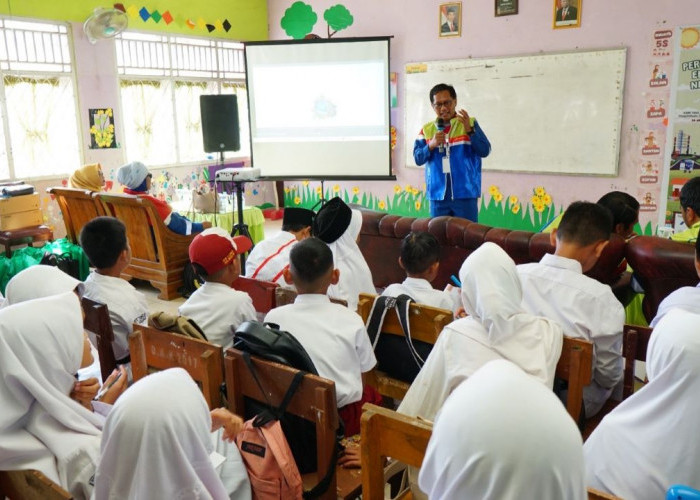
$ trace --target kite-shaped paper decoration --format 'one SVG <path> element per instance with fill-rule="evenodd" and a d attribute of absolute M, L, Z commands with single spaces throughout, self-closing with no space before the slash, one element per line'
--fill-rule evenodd
<path fill-rule="evenodd" d="M 172 21 L 173 23 L 173 18 L 169 11 L 165 11 L 162 15 L 162 19 L 165 21 L 166 25 L 169 25 Z"/>
<path fill-rule="evenodd" d="M 146 7 L 142 7 L 139 11 L 139 15 L 144 22 L 145 22 L 150 18 L 150 14 Z"/>
<path fill-rule="evenodd" d="M 223 23 L 223 29 L 227 32 L 232 28 L 231 23 L 230 23 L 227 18 Z"/>

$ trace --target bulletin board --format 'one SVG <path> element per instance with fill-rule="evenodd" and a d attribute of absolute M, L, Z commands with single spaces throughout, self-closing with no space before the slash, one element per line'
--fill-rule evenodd
<path fill-rule="evenodd" d="M 626 59 L 626 48 L 605 50 L 542 54 L 500 58 L 433 61 L 407 64 L 405 70 L 405 105 L 406 161 L 408 166 L 415 166 L 412 153 L 414 140 L 424 123 L 436 119 L 429 100 L 429 91 L 436 83 L 446 83 L 455 86 L 458 98 L 457 109 L 463 108 L 477 119 L 492 145 L 492 152 L 483 162 L 483 170 L 535 173 L 611 176 L 617 175 Z"/>

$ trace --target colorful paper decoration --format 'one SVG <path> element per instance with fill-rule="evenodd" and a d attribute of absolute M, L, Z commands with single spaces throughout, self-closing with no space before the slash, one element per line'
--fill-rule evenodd
<path fill-rule="evenodd" d="M 134 5 L 132 5 L 127 8 L 126 12 L 130 17 L 135 19 L 139 16 L 139 12 L 138 8 Z"/>
<path fill-rule="evenodd" d="M 150 14 L 146 7 L 142 7 L 139 11 L 139 15 L 144 22 L 145 22 L 150 18 Z"/>
<path fill-rule="evenodd" d="M 232 26 L 228 20 L 224 20 L 223 25 L 224 30 L 227 32 L 231 29 Z"/>
<path fill-rule="evenodd" d="M 295 39 L 303 39 L 305 35 L 311 32 L 318 18 L 317 14 L 313 11 L 313 7 L 301 1 L 296 1 L 286 10 L 284 15 L 280 22 L 281 26 L 289 36 Z"/>
<path fill-rule="evenodd" d="M 162 16 L 157 9 L 151 13 L 151 18 L 157 23 L 159 23 L 162 17 Z"/>
<path fill-rule="evenodd" d="M 169 11 L 167 11 L 162 14 L 162 18 L 165 22 L 167 26 L 168 25 L 172 22 L 173 22 L 173 18 Z"/>
<path fill-rule="evenodd" d="M 123 4 L 121 3 L 116 3 L 112 5 L 114 8 L 123 12 L 126 12 L 126 10 Z"/>

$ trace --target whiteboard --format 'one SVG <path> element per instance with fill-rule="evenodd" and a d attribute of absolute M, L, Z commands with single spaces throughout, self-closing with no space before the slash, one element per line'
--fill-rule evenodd
<path fill-rule="evenodd" d="M 439 82 L 454 85 L 457 93 L 457 109 L 463 108 L 477 119 L 492 146 L 491 154 L 483 160 L 482 169 L 499 171 L 611 176 L 617 175 L 626 55 L 625 48 L 619 49 L 482 59 L 449 60 L 406 64 L 405 102 L 406 164 L 414 167 L 413 143 L 423 124 L 437 118 L 429 100 L 429 90 Z"/>

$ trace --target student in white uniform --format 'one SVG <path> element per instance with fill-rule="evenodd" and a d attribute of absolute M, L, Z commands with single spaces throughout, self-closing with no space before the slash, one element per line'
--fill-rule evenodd
<path fill-rule="evenodd" d="M 149 310 L 145 296 L 120 276 L 131 260 L 131 249 L 127 238 L 125 226 L 122 221 L 113 217 L 97 217 L 86 224 L 80 232 L 80 244 L 94 269 L 86 279 L 84 296 L 107 306 L 114 334 L 112 347 L 117 364 L 129 364 L 130 360 L 128 337 L 133 331 L 133 323 L 147 325 Z"/>
<path fill-rule="evenodd" d="M 419 303 L 456 312 L 461 306 L 461 301 L 455 303 L 454 299 L 448 292 L 434 289 L 430 283 L 437 277 L 440 261 L 440 247 L 436 238 L 428 232 L 410 232 L 402 241 L 399 262 L 399 266 L 406 271 L 407 277 L 401 284 L 391 284 L 383 291 L 382 295 L 396 297 L 402 294 L 406 294 Z"/>
<path fill-rule="evenodd" d="M 68 291 L 57 295 L 23 301 L 0 310 L 0 377 L 3 381 L 0 389 L 0 470 L 38 469 L 78 499 L 90 498 L 92 488 L 90 481 L 99 458 L 99 444 L 104 417 L 90 411 L 69 397 L 75 382 L 74 374 L 81 368 L 93 362 L 89 344 L 83 330 L 80 302 L 76 293 Z M 122 372 L 120 379 L 101 400 L 111 404 L 125 387 L 126 375 Z"/>
<path fill-rule="evenodd" d="M 362 224 L 362 214 L 357 210 L 353 210 L 337 196 L 327 202 L 319 211 L 314 221 L 313 234 L 328 244 L 332 250 L 336 268 L 340 271 L 338 284 L 332 284 L 328 290 L 328 295 L 335 298 L 346 300 L 350 309 L 356 312 L 360 293 L 376 293 L 369 267 L 357 244 Z"/>
<path fill-rule="evenodd" d="M 666 492 L 672 484 L 681 484 L 700 489 L 700 442 L 700 421 L 697 417 L 700 411 L 700 315 L 677 308 L 668 312 L 656 325 L 648 347 L 646 367 L 649 382 L 619 405 L 604 418 L 585 443 L 586 479 L 589 486 L 622 498 L 640 500 L 666 498 Z"/>
<path fill-rule="evenodd" d="M 532 378 L 511 362 L 504 360 L 495 360 L 486 364 L 453 391 L 436 419 L 420 473 L 420 486 L 433 500 L 464 499 L 500 500 L 533 499 L 553 499 L 584 500 L 588 498 L 584 478 L 585 472 L 581 436 L 575 424 L 553 392 Z"/>
<path fill-rule="evenodd" d="M 609 287 L 583 274 L 593 267 L 609 241 L 612 228 L 612 216 L 608 209 L 598 204 L 587 202 L 574 202 L 566 210 L 558 228 L 550 234 L 551 242 L 556 248 L 554 255 L 546 254 L 539 263 L 522 264 L 517 267 L 523 289 L 523 306 L 531 313 L 548 317 L 561 325 L 565 335 L 593 342 L 593 380 L 583 391 L 585 417 L 589 418 L 599 411 L 623 377 L 622 334 L 625 317 L 624 309 Z"/>
<path fill-rule="evenodd" d="M 312 210 L 294 207 L 286 207 L 284 211 L 282 227 L 280 232 L 256 244 L 250 253 L 246 260 L 245 276 L 254 279 L 278 283 L 282 286 L 291 287 L 284 279 L 283 272 L 289 265 L 289 253 L 294 244 L 309 237 L 311 233 L 311 228 L 315 214 Z"/>
<path fill-rule="evenodd" d="M 212 461 L 215 456 L 211 436 L 216 429 L 225 426 L 224 438 L 231 441 L 243 425 L 242 419 L 223 409 L 210 412 L 200 390 L 186 371 L 178 367 L 146 376 L 134 384 L 115 404 L 106 421 L 101 443 L 102 458 L 96 473 L 93 499 L 133 499 L 173 500 L 182 498 L 237 499 L 251 499 L 250 485 L 245 467 L 238 453 L 231 465 L 236 481 L 230 486 L 223 483 Z"/>
<path fill-rule="evenodd" d="M 550 390 L 553 385 L 555 369 L 561 352 L 563 337 L 561 328 L 554 321 L 526 313 L 521 304 L 522 292 L 514 262 L 500 247 L 487 241 L 469 255 L 461 267 L 459 275 L 462 285 L 462 302 L 469 316 L 455 321 L 444 328 L 424 365 L 397 410 L 401 413 L 433 420 L 449 394 L 461 383 L 487 362 L 496 359 L 506 359 L 513 362 Z"/>
<path fill-rule="evenodd" d="M 361 404 L 368 401 L 377 402 L 376 392 L 367 387 L 363 389 L 363 374 L 375 367 L 376 361 L 363 321 L 358 314 L 346 307 L 330 302 L 326 292 L 330 285 L 338 282 L 339 271 L 333 267 L 333 255 L 328 246 L 318 238 L 310 238 L 296 244 L 290 254 L 290 268 L 284 272 L 286 279 L 294 284 L 299 294 L 294 303 L 273 309 L 265 316 L 265 322 L 274 323 L 290 333 L 300 342 L 311 358 L 320 376 L 335 381 L 337 404 L 345 425 L 346 436 L 359 433 L 359 420 L 361 413 Z"/>
<path fill-rule="evenodd" d="M 249 250 L 253 243 L 246 236 L 237 236 L 233 238 L 223 229 L 215 227 L 204 230 L 194 238 L 189 247 L 189 257 L 197 273 L 204 282 L 179 308 L 179 313 L 192 319 L 203 331 L 210 342 L 227 348 L 233 345 L 233 332 L 243 321 L 256 320 L 256 313 L 251 298 L 245 293 L 234 289 L 230 286 L 240 275 L 241 266 L 239 255 Z"/>
<path fill-rule="evenodd" d="M 700 313 L 700 283 L 694 287 L 682 287 L 674 291 L 665 298 L 659 305 L 656 315 L 650 324 L 652 328 L 656 326 L 662 317 L 673 308 L 680 308 L 690 312 Z M 699 278 L 700 276 L 700 238 L 695 241 L 695 268 Z"/>

